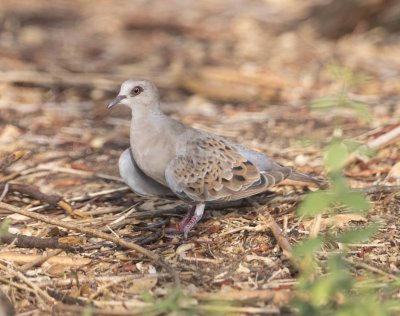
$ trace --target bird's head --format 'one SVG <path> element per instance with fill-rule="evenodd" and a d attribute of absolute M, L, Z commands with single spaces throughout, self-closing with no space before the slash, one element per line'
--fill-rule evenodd
<path fill-rule="evenodd" d="M 129 107 L 133 110 L 136 106 L 154 107 L 158 107 L 159 101 L 159 96 L 158 91 L 156 87 L 152 82 L 145 80 L 135 80 L 131 79 L 123 82 L 119 93 L 115 99 L 110 103 L 108 104 L 107 108 L 110 109 L 115 106 L 119 104 L 125 105 Z"/>

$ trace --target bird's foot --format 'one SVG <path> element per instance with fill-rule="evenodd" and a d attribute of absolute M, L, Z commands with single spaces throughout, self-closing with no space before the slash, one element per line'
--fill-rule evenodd
<path fill-rule="evenodd" d="M 187 239 L 189 231 L 200 221 L 203 215 L 204 209 L 204 204 L 198 204 L 200 205 L 193 206 L 189 206 L 188 211 L 184 218 L 177 224 L 176 224 L 175 228 L 171 228 L 167 229 L 168 232 L 179 233 L 183 233 L 185 239 Z"/>
<path fill-rule="evenodd" d="M 195 208 L 194 213 L 191 217 L 189 221 L 184 225 L 183 230 L 184 238 L 187 239 L 188 234 L 191 229 L 200 221 L 203 215 L 205 206 L 204 204 L 197 204 Z"/>
<path fill-rule="evenodd" d="M 193 216 L 195 212 L 195 209 L 196 207 L 192 205 L 190 205 L 189 207 L 188 205 L 188 210 L 186 214 L 179 223 L 176 224 L 167 228 L 167 232 L 176 234 L 184 232 L 184 227 L 186 226 Z"/>
<path fill-rule="evenodd" d="M 186 224 L 183 228 L 182 231 L 185 239 L 187 239 L 189 231 L 199 222 L 202 217 L 203 216 L 193 215 L 189 221 Z"/>
<path fill-rule="evenodd" d="M 190 205 L 189 207 L 188 205 L 188 210 L 186 214 L 180 222 L 176 224 L 176 231 L 178 232 L 182 232 L 184 231 L 184 227 L 190 222 L 195 213 L 196 206 Z"/>

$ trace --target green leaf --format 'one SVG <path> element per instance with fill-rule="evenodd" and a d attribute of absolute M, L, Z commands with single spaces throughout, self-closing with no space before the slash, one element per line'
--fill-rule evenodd
<path fill-rule="evenodd" d="M 7 233 L 8 235 L 9 228 L 11 221 L 10 219 L 5 219 L 1 222 L 0 223 L 0 238 L 6 235 Z"/>
<path fill-rule="evenodd" d="M 334 142 L 330 145 L 329 145 L 325 153 L 325 163 L 328 170 L 328 172 L 332 172 L 337 171 L 342 169 L 349 155 L 349 152 L 347 146 L 342 142 Z"/>
<path fill-rule="evenodd" d="M 354 110 L 360 118 L 362 118 L 365 122 L 369 122 L 371 121 L 371 117 L 370 112 L 368 107 L 365 103 L 357 101 L 351 100 L 349 100 L 348 103 L 348 107 Z"/>
<path fill-rule="evenodd" d="M 354 192 L 349 191 L 345 192 L 341 192 L 337 197 L 337 201 L 339 202 L 348 208 L 355 211 L 359 211 L 361 212 L 369 210 L 370 206 L 370 204 L 366 198 L 363 194 L 359 192 Z"/>
<path fill-rule="evenodd" d="M 322 213 L 328 208 L 332 201 L 332 196 L 326 191 L 317 191 L 308 194 L 302 203 L 299 209 L 298 208 L 298 213 L 299 215 L 310 216 L 314 216 L 318 214 Z"/>
<path fill-rule="evenodd" d="M 349 73 L 349 69 L 345 67 L 340 65 L 338 62 L 334 61 L 332 61 L 328 66 L 328 68 L 329 72 L 333 75 L 336 80 L 340 81 L 344 80 L 345 77 L 348 77 Z"/>
<path fill-rule="evenodd" d="M 336 107 L 336 106 L 338 102 L 337 97 L 324 97 L 322 98 L 314 99 L 311 103 L 311 108 L 314 109 L 319 110 L 332 108 Z"/>
<path fill-rule="evenodd" d="M 377 150 L 371 148 L 366 145 L 361 145 L 363 146 L 359 146 L 354 152 L 359 155 L 364 157 L 371 158 L 377 155 Z"/>
<path fill-rule="evenodd" d="M 400 300 L 386 300 L 383 305 L 385 309 L 386 309 L 390 311 L 391 310 L 399 312 L 400 310 Z"/>
<path fill-rule="evenodd" d="M 81 316 L 92 316 L 93 314 L 93 307 L 91 305 L 87 304 L 84 308 L 82 312 Z"/>
<path fill-rule="evenodd" d="M 363 228 L 352 230 L 347 231 L 338 235 L 337 237 L 337 241 L 343 243 L 356 243 L 363 242 L 369 239 L 374 233 L 378 228 L 380 226 L 377 224 L 373 224 L 369 226 L 364 228 Z"/>
<path fill-rule="evenodd" d="M 330 190 L 335 196 L 335 202 L 336 200 L 338 195 L 342 194 L 343 193 L 349 192 L 349 189 L 346 178 L 343 176 L 340 170 L 336 170 L 338 171 L 333 171 L 329 174 L 330 178 L 330 182 L 331 186 Z"/>
<path fill-rule="evenodd" d="M 314 305 L 323 307 L 321 306 L 328 304 L 334 300 L 336 295 L 343 293 L 347 291 L 352 288 L 353 283 L 353 279 L 350 273 L 347 272 L 346 265 L 341 257 L 336 255 L 329 257 L 328 262 L 328 271 L 329 273 L 319 277 L 314 282 L 314 284 L 310 290 L 311 297 Z"/>
<path fill-rule="evenodd" d="M 293 251 L 296 256 L 300 257 L 304 256 L 308 254 L 311 254 L 317 251 L 322 247 L 323 241 L 321 237 L 313 237 L 315 238 L 310 238 L 303 241 L 299 243 L 294 247 Z"/>
<path fill-rule="evenodd" d="M 343 142 L 346 146 L 350 152 L 354 152 L 355 151 L 363 145 L 363 143 L 356 141 L 352 139 L 344 139 Z"/>

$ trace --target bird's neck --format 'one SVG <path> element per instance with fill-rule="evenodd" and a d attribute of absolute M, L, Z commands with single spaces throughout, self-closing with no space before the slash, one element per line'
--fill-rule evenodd
<path fill-rule="evenodd" d="M 132 128 L 135 130 L 144 128 L 147 132 L 148 131 L 158 130 L 161 122 L 170 118 L 164 114 L 160 109 L 159 106 L 154 106 L 150 107 L 144 106 L 139 106 L 132 109 Z"/>

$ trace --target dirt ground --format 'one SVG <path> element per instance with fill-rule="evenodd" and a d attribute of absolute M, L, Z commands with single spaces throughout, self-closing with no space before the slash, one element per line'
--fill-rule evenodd
<path fill-rule="evenodd" d="M 154 81 L 159 88 L 164 112 L 191 126 L 213 132 L 263 152 L 280 162 L 310 174 L 326 178 L 322 150 L 336 133 L 365 144 L 400 126 L 400 36 L 378 27 L 365 30 L 360 26 L 350 33 L 333 40 L 322 38 L 314 24 L 301 20 L 315 1 L 274 0 L 194 1 L 127 1 L 2 0 L 0 6 L 0 158 L 15 153 L 19 160 L 0 170 L 0 199 L 3 203 L 71 225 L 70 229 L 18 214 L 0 206 L 0 219 L 11 219 L 9 232 L 28 237 L 0 245 L 0 289 L 11 301 L 18 315 L 89 315 L 86 305 L 91 303 L 97 315 L 128 315 L 136 313 L 171 292 L 174 280 L 169 270 L 138 251 L 73 228 L 90 228 L 121 240 L 142 246 L 167 263 L 179 277 L 186 302 L 196 307 L 194 314 L 229 313 L 234 315 L 291 313 L 288 303 L 296 277 L 264 218 L 262 210 L 248 205 L 229 208 L 210 208 L 186 240 L 180 236 L 166 234 L 165 228 L 179 221 L 184 211 L 180 201 L 141 197 L 128 190 L 119 177 L 117 164 L 120 153 L 129 147 L 130 112 L 122 107 L 108 112 L 106 105 L 118 92 L 121 82 L 129 78 L 145 78 Z M 397 192 L 377 191 L 369 195 L 374 207 L 366 214 L 342 214 L 323 217 L 319 233 L 332 229 L 339 231 L 378 221 L 380 229 L 367 244 L 351 244 L 351 259 L 363 262 L 381 272 L 399 277 L 400 269 L 400 198 Z M 352 188 L 365 188 L 378 185 L 400 185 L 400 141 L 398 137 L 392 142 L 379 147 L 375 156 L 368 160 L 356 159 L 346 167 L 345 174 Z M 311 188 L 282 186 L 273 191 L 291 198 L 272 200 L 265 206 L 292 245 L 310 234 L 312 221 L 299 218 L 295 212 L 303 193 Z M 365 103 L 371 114 L 371 121 L 363 121 L 356 112 L 345 109 L 317 111 L 309 107 L 313 99 L 338 94 L 342 81 L 332 71 L 334 64 L 346 67 L 362 78 L 351 86 L 348 92 L 352 99 Z M 366 267 L 354 266 L 354 274 L 361 276 L 371 272 Z M 44 239 L 48 244 L 39 246 Z"/>

